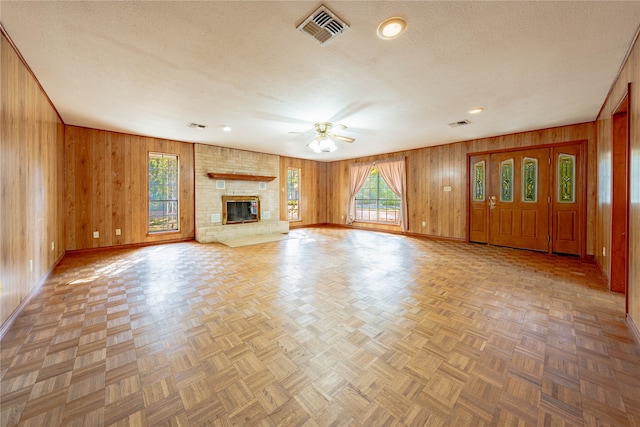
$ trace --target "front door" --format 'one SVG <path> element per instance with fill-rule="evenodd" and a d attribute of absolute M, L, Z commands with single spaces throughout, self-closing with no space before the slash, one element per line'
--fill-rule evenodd
<path fill-rule="evenodd" d="M 502 246 L 506 246 L 539 251 L 549 251 L 549 164 L 550 148 L 491 154 L 491 164 L 489 202 L 489 243 Z"/>
<path fill-rule="evenodd" d="M 582 181 L 582 143 L 542 148 L 533 148 L 503 152 L 474 154 L 469 157 L 469 241 L 540 251 L 581 255 L 582 241 L 583 211 L 582 194 L 577 184 Z"/>

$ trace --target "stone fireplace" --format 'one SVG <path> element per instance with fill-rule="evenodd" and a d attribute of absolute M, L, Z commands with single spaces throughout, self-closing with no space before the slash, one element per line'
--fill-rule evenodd
<path fill-rule="evenodd" d="M 223 225 L 228 224 L 240 224 L 256 222 L 260 222 L 260 200 L 258 196 L 222 196 L 222 209 L 223 207 L 222 221 Z"/>
<path fill-rule="evenodd" d="M 285 233 L 289 231 L 289 221 L 280 219 L 280 202 L 282 194 L 287 195 L 280 187 L 280 161 L 278 156 L 194 143 L 196 240 L 202 243 L 216 242 L 255 235 Z M 232 208 L 227 202 L 235 202 Z"/>

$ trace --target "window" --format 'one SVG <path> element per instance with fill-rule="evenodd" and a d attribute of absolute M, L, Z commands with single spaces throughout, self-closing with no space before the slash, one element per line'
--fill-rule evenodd
<path fill-rule="evenodd" d="M 179 201 L 178 156 L 174 155 L 155 153 L 149 153 L 148 164 L 148 181 L 149 195 L 148 228 L 150 233 L 170 231 L 175 231 L 179 230 Z"/>
<path fill-rule="evenodd" d="M 287 186 L 288 190 L 287 195 L 287 216 L 288 220 L 292 221 L 301 220 L 299 207 L 300 197 L 299 187 L 300 179 L 300 168 L 288 168 L 287 181 Z"/>
<path fill-rule="evenodd" d="M 355 219 L 362 221 L 387 223 L 396 224 L 400 224 L 400 215 L 401 199 L 391 190 L 386 182 L 381 176 L 377 167 L 373 167 L 370 172 L 363 186 L 357 194 L 355 198 L 355 210 L 356 214 Z"/>

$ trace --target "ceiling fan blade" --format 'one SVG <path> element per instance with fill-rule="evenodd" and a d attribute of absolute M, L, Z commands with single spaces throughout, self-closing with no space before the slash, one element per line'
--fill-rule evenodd
<path fill-rule="evenodd" d="M 347 126 L 343 124 L 335 124 L 334 126 L 333 124 L 333 129 L 340 128 L 338 129 L 343 129 L 343 130 L 347 128 Z"/>
<path fill-rule="evenodd" d="M 355 141 L 355 138 L 348 137 L 337 135 L 331 135 L 331 138 L 342 141 L 343 142 L 351 143 Z"/>

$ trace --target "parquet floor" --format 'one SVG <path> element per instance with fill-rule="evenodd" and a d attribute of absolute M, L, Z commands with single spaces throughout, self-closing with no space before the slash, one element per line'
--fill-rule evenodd
<path fill-rule="evenodd" d="M 608 293 L 594 264 L 576 259 L 480 245 L 421 239 L 351 229 L 310 228 L 291 231 L 295 239 L 236 248 L 215 244 L 185 243 L 67 255 L 1 343 L 1 426 L 156 426 L 330 426 L 345 425 L 362 426 L 636 426 L 640 425 L 640 353 L 624 323 L 622 295 Z"/>

